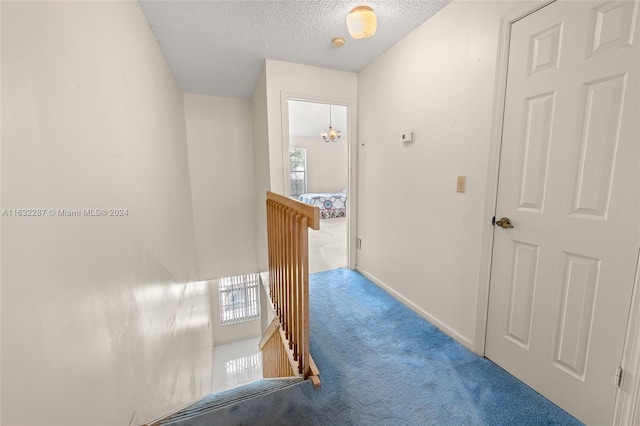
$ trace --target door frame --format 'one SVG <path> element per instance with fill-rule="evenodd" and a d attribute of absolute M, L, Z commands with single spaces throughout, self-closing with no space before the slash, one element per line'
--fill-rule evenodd
<path fill-rule="evenodd" d="M 357 134 L 354 127 L 356 120 L 352 103 L 347 100 L 330 97 L 321 97 L 309 95 L 304 95 L 286 92 L 282 91 L 281 96 L 282 141 L 284 184 L 283 192 L 285 196 L 289 196 L 290 190 L 288 183 L 290 179 L 289 174 L 289 149 L 290 145 L 289 122 L 289 114 L 288 101 L 300 101 L 323 104 L 345 106 L 347 111 L 348 162 L 348 178 L 347 189 L 348 193 L 347 212 L 347 230 L 346 234 L 347 242 L 347 267 L 350 269 L 355 269 L 356 263 L 356 247 L 357 187 Z"/>
<path fill-rule="evenodd" d="M 623 356 L 621 362 L 623 373 L 622 384 L 617 393 L 614 407 L 613 424 L 618 425 L 630 425 L 637 424 L 640 420 L 640 305 L 640 295 L 638 291 L 640 284 L 640 250 L 639 250 L 631 303 L 630 311 L 623 350 Z M 635 377 L 637 380 L 629 380 Z"/>
<path fill-rule="evenodd" d="M 485 355 L 490 286 L 494 236 L 495 227 L 490 219 L 495 216 L 498 191 L 498 182 L 506 97 L 507 75 L 512 24 L 558 0 L 529 1 L 515 8 L 503 16 L 500 21 L 498 41 L 491 128 L 485 187 L 485 199 L 483 215 L 485 219 L 482 229 L 480 263 L 474 346 L 474 352 L 482 356 Z M 640 250 L 639 253 L 631 303 L 621 364 L 624 374 L 621 387 L 617 389 L 612 424 L 634 424 L 640 420 L 640 295 L 638 291 L 640 284 Z"/>

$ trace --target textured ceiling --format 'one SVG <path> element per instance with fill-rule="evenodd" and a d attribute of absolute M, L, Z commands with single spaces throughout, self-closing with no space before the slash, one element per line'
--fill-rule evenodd
<path fill-rule="evenodd" d="M 250 98 L 265 58 L 348 71 L 357 72 L 446 5 L 449 0 L 378 0 L 365 2 L 346 0 L 241 0 L 229 1 L 139 0 L 141 7 L 158 41 L 184 92 L 229 97 Z M 378 30 L 372 38 L 357 40 L 350 38 L 346 28 L 346 16 L 352 8 L 361 4 L 370 5 L 378 16 Z M 344 37 L 347 43 L 341 48 L 332 47 L 331 40 L 338 36 Z"/>

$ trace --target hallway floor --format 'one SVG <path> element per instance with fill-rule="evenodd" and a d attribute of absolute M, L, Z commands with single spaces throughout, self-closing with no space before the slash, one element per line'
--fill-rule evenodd
<path fill-rule="evenodd" d="M 309 230 L 309 269 L 311 273 L 334 269 L 347 266 L 347 217 L 323 219 L 320 222 L 320 230 Z"/>
<path fill-rule="evenodd" d="M 262 358 L 258 346 L 261 338 L 257 337 L 232 343 L 215 346 L 213 354 L 212 393 L 218 392 L 262 379 Z"/>
<path fill-rule="evenodd" d="M 550 425 L 578 426 L 582 423 L 492 362 L 468 350 L 358 272 L 343 268 L 310 275 L 310 349 L 320 372 L 322 387 L 316 388 L 308 381 L 289 384 L 275 392 L 262 393 L 263 387 L 271 382 L 263 381 L 206 398 L 192 407 L 185 417 L 171 424 L 175 426 L 248 425 L 298 426 L 303 425 L 327 426 L 342 425 L 378 426 L 415 425 L 531 426 Z M 237 346 L 241 356 L 245 342 Z M 340 318 L 342 321 L 327 321 L 327 318 Z M 336 344 L 336 335 L 341 337 L 340 344 Z"/>

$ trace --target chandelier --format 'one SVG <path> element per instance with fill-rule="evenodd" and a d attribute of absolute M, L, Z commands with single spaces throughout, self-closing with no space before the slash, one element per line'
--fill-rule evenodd
<path fill-rule="evenodd" d="M 330 104 L 329 113 L 329 121 L 330 123 L 328 131 L 326 130 L 321 132 L 321 135 L 325 143 L 334 142 L 338 141 L 340 139 L 341 135 L 341 131 L 338 131 L 332 128 L 331 106 Z"/>

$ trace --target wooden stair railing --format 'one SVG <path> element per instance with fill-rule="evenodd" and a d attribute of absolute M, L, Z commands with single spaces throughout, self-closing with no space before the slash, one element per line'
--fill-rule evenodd
<path fill-rule="evenodd" d="M 276 316 L 264 333 L 260 346 L 263 356 L 263 377 L 283 377 L 298 376 L 311 379 L 316 387 L 320 385 L 319 372 L 309 352 L 309 279 L 308 256 L 308 228 L 319 230 L 319 208 L 271 192 L 267 192 L 266 206 L 267 210 L 268 257 L 269 273 L 269 297 Z"/>

